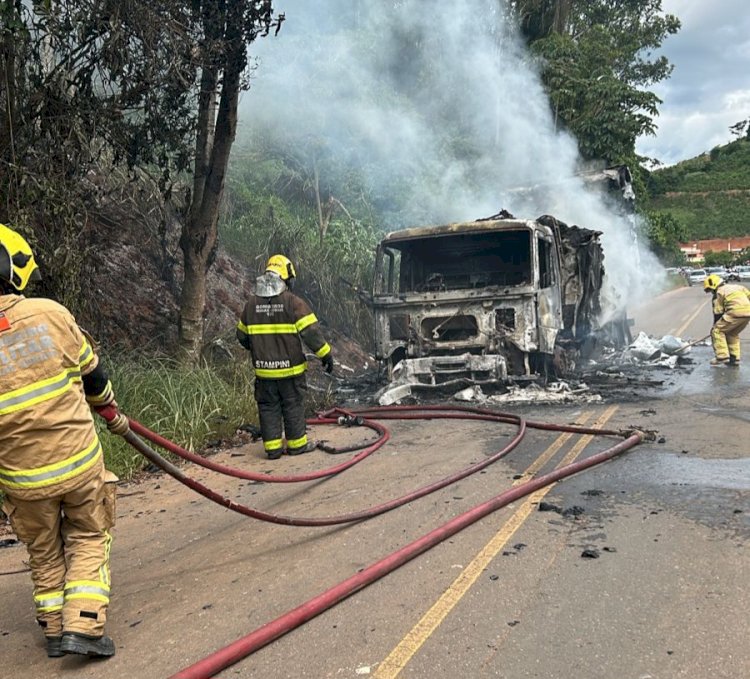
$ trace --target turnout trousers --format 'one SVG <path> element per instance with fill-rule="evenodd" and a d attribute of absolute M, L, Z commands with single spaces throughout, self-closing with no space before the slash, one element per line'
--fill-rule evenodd
<path fill-rule="evenodd" d="M 295 450 L 303 449 L 307 444 L 304 404 L 306 391 L 306 376 L 303 374 L 293 377 L 278 379 L 269 379 L 255 378 L 255 397 L 258 407 L 261 431 L 265 452 L 271 456 L 281 454 L 283 447 L 283 434 L 286 438 L 287 452 L 294 454 Z"/>
<path fill-rule="evenodd" d="M 731 358 L 739 362 L 740 358 L 740 340 L 739 335 L 750 322 L 750 317 L 744 316 L 736 316 L 730 312 L 724 314 L 714 325 L 711 332 L 713 346 L 716 358 L 719 360 L 726 360 Z"/>
<path fill-rule="evenodd" d="M 3 507 L 19 540 L 25 544 L 29 553 L 37 620 L 48 637 L 58 637 L 65 631 L 100 637 L 104 632 L 110 589 L 110 572 L 109 565 L 111 541 L 109 530 L 114 524 L 115 512 L 115 475 L 103 471 L 80 487 L 59 496 L 34 500 L 24 500 L 7 495 Z"/>

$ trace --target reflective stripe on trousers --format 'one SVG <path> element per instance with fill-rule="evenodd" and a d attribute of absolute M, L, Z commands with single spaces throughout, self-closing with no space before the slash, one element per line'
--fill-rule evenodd
<path fill-rule="evenodd" d="M 24 470 L 11 470 L 0 468 L 0 486 L 11 490 L 16 489 L 31 489 L 51 486 L 84 473 L 100 460 L 102 452 L 99 440 L 96 436 L 94 441 L 84 449 L 59 462 L 34 469 Z"/>
<path fill-rule="evenodd" d="M 266 450 L 277 450 L 281 447 L 282 429 L 287 441 L 287 446 L 292 448 L 301 446 L 292 445 L 304 438 L 306 443 L 306 428 L 304 408 L 306 389 L 306 378 L 304 374 L 290 378 L 277 380 L 256 379 L 255 388 L 255 396 L 258 406 L 262 438 Z"/>
<path fill-rule="evenodd" d="M 60 496 L 36 500 L 23 500 L 13 497 L 6 497 L 5 508 L 17 536 L 27 547 L 34 589 L 34 599 L 37 620 L 45 627 L 46 636 L 60 635 L 63 630 L 98 636 L 103 635 L 111 583 L 109 564 L 112 539 L 109 530 L 112 521 L 105 508 L 105 486 L 102 474 L 96 476 L 79 488 Z"/>
<path fill-rule="evenodd" d="M 725 360 L 731 357 L 737 360 L 741 358 L 740 341 L 740 334 L 750 322 L 750 317 L 735 317 L 730 313 L 725 313 L 714 325 L 711 332 L 712 342 L 716 358 L 720 360 Z"/>

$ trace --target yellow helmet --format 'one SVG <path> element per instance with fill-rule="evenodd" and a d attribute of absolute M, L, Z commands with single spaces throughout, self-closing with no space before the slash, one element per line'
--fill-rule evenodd
<path fill-rule="evenodd" d="M 714 292 L 718 287 L 724 283 L 724 281 L 719 275 L 715 274 L 709 274 L 704 281 L 704 292 Z"/>
<path fill-rule="evenodd" d="M 41 277 L 31 249 L 26 240 L 17 232 L 0 223 L 0 280 L 7 282 L 16 290 L 20 292 L 24 290 L 30 280 L 39 280 Z"/>
<path fill-rule="evenodd" d="M 266 265 L 265 271 L 271 271 L 276 273 L 285 281 L 296 277 L 295 269 L 291 261 L 284 255 L 277 254 L 270 257 Z"/>

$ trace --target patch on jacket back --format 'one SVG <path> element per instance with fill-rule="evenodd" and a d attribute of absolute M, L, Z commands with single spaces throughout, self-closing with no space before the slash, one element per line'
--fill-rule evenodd
<path fill-rule="evenodd" d="M 6 331 L 11 329 L 11 325 L 10 321 L 6 316 L 4 312 L 0 312 L 0 332 Z"/>
<path fill-rule="evenodd" d="M 255 367 L 265 369 L 272 369 L 287 368 L 291 367 L 291 362 L 289 359 L 277 360 L 262 360 L 260 359 L 255 361 Z"/>
<path fill-rule="evenodd" d="M 255 309 L 256 313 L 261 314 L 265 314 L 270 315 L 274 314 L 283 313 L 284 309 L 284 305 L 281 303 L 261 303 L 256 304 Z"/>

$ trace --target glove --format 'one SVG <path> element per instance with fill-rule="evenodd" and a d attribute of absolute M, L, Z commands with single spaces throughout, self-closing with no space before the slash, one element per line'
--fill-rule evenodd
<path fill-rule="evenodd" d="M 330 352 L 324 356 L 321 360 L 325 370 L 329 374 L 333 373 L 334 366 L 334 361 Z"/>

